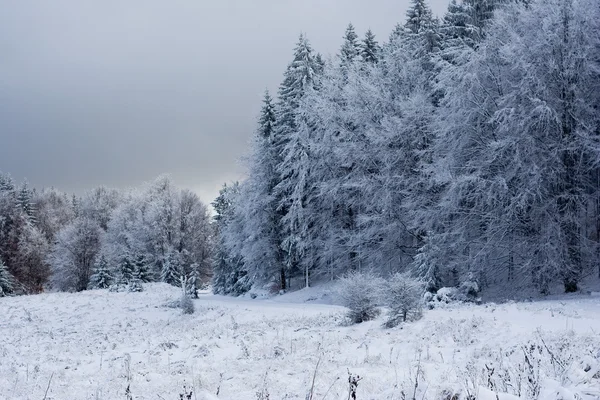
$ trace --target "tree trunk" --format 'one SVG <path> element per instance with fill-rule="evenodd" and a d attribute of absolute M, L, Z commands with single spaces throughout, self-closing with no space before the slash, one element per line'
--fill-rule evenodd
<path fill-rule="evenodd" d="M 281 290 L 285 291 L 287 289 L 286 282 L 286 277 L 285 268 L 283 267 L 281 267 L 280 274 L 280 282 Z"/>

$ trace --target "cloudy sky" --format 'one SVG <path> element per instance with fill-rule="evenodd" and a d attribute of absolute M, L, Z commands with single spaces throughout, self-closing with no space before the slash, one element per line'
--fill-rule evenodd
<path fill-rule="evenodd" d="M 360 35 L 369 27 L 384 41 L 396 23 L 403 20 L 409 0 L 31 0 L 0 0 L 0 171 L 9 172 L 18 182 L 26 178 L 34 187 L 53 186 L 66 191 L 79 193 L 98 185 L 117 187 L 137 186 L 164 172 L 170 173 L 178 185 L 195 189 L 207 203 L 213 199 L 222 183 L 243 176 L 243 169 L 238 161 L 245 152 L 254 127 L 264 89 L 276 90 L 300 32 L 305 32 L 317 50 L 325 54 L 335 54 L 347 23 L 352 21 Z M 443 15 L 448 0 L 431 0 L 435 14 Z"/>

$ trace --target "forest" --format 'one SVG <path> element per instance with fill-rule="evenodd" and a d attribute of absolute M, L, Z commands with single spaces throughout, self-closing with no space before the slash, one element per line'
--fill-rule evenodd
<path fill-rule="evenodd" d="M 94 189 L 82 196 L 70 196 L 53 188 L 35 190 L 0 173 L 0 294 L 38 293 L 46 289 L 70 291 L 123 286 L 137 291 L 141 282 L 164 281 L 178 286 L 184 281 L 192 293 L 211 280 L 215 294 L 240 295 L 257 286 L 275 293 L 335 279 L 353 271 L 366 271 L 384 277 L 404 271 L 423 281 L 432 293 L 443 287 L 466 287 L 478 294 L 487 290 L 523 290 L 547 295 L 558 287 L 565 292 L 577 292 L 586 279 L 600 275 L 600 3 L 596 0 L 452 0 L 442 18 L 434 16 L 425 0 L 411 0 L 406 17 L 383 42 L 369 29 L 361 39 L 352 23 L 346 28 L 338 54 L 326 58 L 312 48 L 307 35 L 301 34 L 276 95 L 266 92 L 248 156 L 246 180 L 225 185 L 212 205 L 215 214 L 191 191 L 177 189 L 167 175 L 135 190 Z"/>
<path fill-rule="evenodd" d="M 300 36 L 275 98 L 266 93 L 248 159 L 248 178 L 241 183 L 224 187 L 215 203 L 217 235 L 215 239 L 214 292 L 237 295 L 259 285 L 273 292 L 310 285 L 317 280 L 334 279 L 351 271 L 368 271 L 384 277 L 404 270 L 423 280 L 432 293 L 442 287 L 465 287 L 477 293 L 488 290 L 517 291 L 546 294 L 559 287 L 566 292 L 579 291 L 582 281 L 600 275 L 600 146 L 600 3 L 594 0 L 453 0 L 442 19 L 434 16 L 425 0 L 412 0 L 405 19 L 381 45 L 370 29 L 361 39 L 349 24 L 337 56 L 326 59 L 313 49 L 306 35 Z"/>

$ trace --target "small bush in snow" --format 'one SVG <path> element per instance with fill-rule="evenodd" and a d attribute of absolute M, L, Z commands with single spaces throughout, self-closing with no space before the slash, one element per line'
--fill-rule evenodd
<path fill-rule="evenodd" d="M 340 279 L 336 288 L 336 297 L 340 300 L 341 304 L 349 309 L 347 316 L 351 323 L 359 323 L 376 318 L 379 314 L 378 304 L 380 300 L 381 289 L 384 283 L 382 279 L 370 272 L 351 272 Z"/>
<path fill-rule="evenodd" d="M 432 309 L 441 305 L 456 303 L 468 302 L 477 304 L 481 303 L 481 298 L 478 297 L 479 292 L 479 288 L 476 282 L 469 281 L 462 284 L 458 288 L 454 287 L 445 287 L 441 288 L 435 293 L 426 293 L 424 298 L 427 303 L 429 308 Z"/>
<path fill-rule="evenodd" d="M 387 281 L 383 295 L 383 301 L 390 309 L 389 317 L 385 325 L 387 327 L 393 327 L 403 322 L 418 320 L 422 315 L 423 295 L 425 286 L 422 282 L 413 278 L 407 273 L 397 273 Z"/>
<path fill-rule="evenodd" d="M 193 302 L 189 296 L 184 294 L 179 302 L 179 306 L 184 314 L 193 314 L 195 311 L 195 307 Z"/>

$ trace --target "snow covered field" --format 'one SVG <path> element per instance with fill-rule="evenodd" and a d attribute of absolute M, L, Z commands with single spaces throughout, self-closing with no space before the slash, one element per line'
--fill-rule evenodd
<path fill-rule="evenodd" d="M 195 301 L 196 314 L 183 316 L 178 309 L 164 307 L 165 303 L 178 297 L 180 291 L 164 284 L 148 284 L 143 293 L 110 293 L 106 291 L 91 291 L 75 294 L 61 293 L 0 299 L 0 399 L 72 399 L 125 399 L 128 385 L 133 399 L 178 400 L 184 386 L 195 388 L 192 399 L 348 399 L 348 372 L 360 376 L 356 399 L 412 399 L 414 392 L 417 399 L 466 399 L 469 393 L 477 399 L 512 399 L 516 397 L 492 392 L 519 394 L 524 398 L 555 399 L 600 399 L 600 295 L 595 294 L 540 302 L 477 306 L 465 305 L 427 311 L 421 321 L 392 330 L 381 328 L 382 319 L 354 326 L 341 326 L 343 307 L 316 303 L 326 301 L 318 289 L 298 292 L 268 300 L 235 299 L 206 295 Z M 307 397 L 313 383 L 315 375 L 313 397 Z"/>

